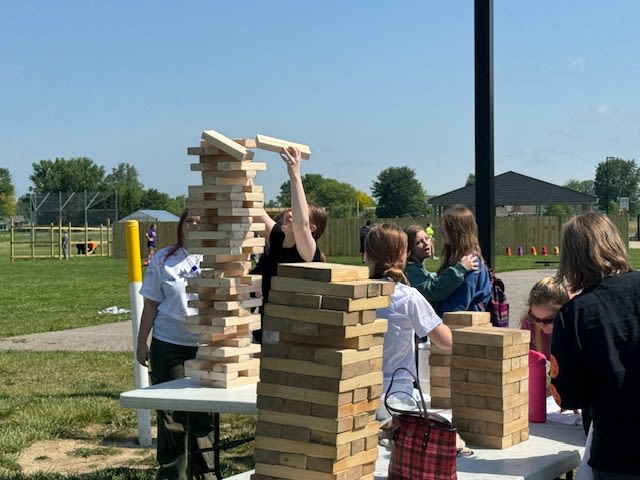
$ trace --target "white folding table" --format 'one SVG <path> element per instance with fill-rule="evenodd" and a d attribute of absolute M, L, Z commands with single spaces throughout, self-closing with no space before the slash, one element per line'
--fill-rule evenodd
<path fill-rule="evenodd" d="M 584 450 L 585 436 L 582 426 L 548 422 L 545 423 L 529 423 L 530 435 L 528 440 L 506 449 L 491 449 L 470 447 L 475 454 L 457 459 L 458 480 L 551 480 L 572 471 L 579 465 Z M 123 407 L 141 409 L 177 410 L 188 412 L 209 412 L 214 414 L 215 442 L 215 470 L 217 478 L 221 479 L 219 464 L 219 451 L 228 447 L 219 444 L 219 415 L 223 413 L 256 414 L 256 384 L 228 389 L 211 388 L 200 385 L 198 381 L 189 377 L 122 393 L 119 404 Z M 386 479 L 390 452 L 380 446 L 375 475 L 376 480 Z M 253 470 L 228 478 L 228 480 L 248 480 Z M 446 416 L 450 411 L 435 410 Z"/>

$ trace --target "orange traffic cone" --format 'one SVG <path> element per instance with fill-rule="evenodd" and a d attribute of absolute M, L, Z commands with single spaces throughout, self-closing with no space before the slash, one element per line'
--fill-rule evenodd
<path fill-rule="evenodd" d="M 506 247 L 505 255 L 507 256 L 511 256 L 512 254 L 511 247 L 509 246 Z"/>
<path fill-rule="evenodd" d="M 536 256 L 537 256 L 537 250 L 534 244 L 530 247 L 530 251 L 531 255 Z"/>
<path fill-rule="evenodd" d="M 541 251 L 541 252 L 543 256 L 547 256 L 548 254 L 548 250 L 546 245 L 543 245 Z"/>

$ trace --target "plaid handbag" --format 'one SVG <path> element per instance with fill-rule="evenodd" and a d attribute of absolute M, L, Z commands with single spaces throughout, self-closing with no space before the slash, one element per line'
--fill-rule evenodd
<path fill-rule="evenodd" d="M 388 476 L 388 480 L 457 480 L 456 465 L 457 450 L 456 445 L 456 430 L 450 421 L 439 415 L 432 413 L 428 413 L 419 383 L 408 369 L 401 367 L 394 371 L 390 384 L 384 399 L 385 407 L 392 416 L 392 445 Z M 402 370 L 406 371 L 413 379 L 414 383 L 420 394 L 420 400 L 414 400 L 416 408 L 412 410 L 404 410 L 392 405 L 394 395 L 409 397 L 407 393 L 401 391 L 393 392 L 393 384 L 397 373 Z"/>

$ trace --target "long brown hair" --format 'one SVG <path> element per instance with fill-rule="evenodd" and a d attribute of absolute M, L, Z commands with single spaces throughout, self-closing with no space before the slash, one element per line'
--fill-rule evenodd
<path fill-rule="evenodd" d="M 316 226 L 316 230 L 312 232 L 312 236 L 317 240 L 321 237 L 324 232 L 326 228 L 328 219 L 328 215 L 325 209 L 316 204 L 312 203 L 308 203 L 309 215 L 309 223 Z"/>
<path fill-rule="evenodd" d="M 177 240 L 168 250 L 164 258 L 164 262 L 179 249 L 184 248 L 185 242 L 185 233 L 184 224 L 190 217 L 189 209 L 185 208 L 182 213 L 177 225 L 177 233 L 176 231 Z"/>
<path fill-rule="evenodd" d="M 470 253 L 474 253 L 482 259 L 482 254 L 478 238 L 478 230 L 474 214 L 468 208 L 463 205 L 453 205 L 444 212 L 442 219 L 442 227 L 445 229 L 448 240 L 448 244 L 443 242 L 442 253 L 442 261 L 437 273 L 440 275 L 449 267 L 454 265 L 461 257 Z"/>
<path fill-rule="evenodd" d="M 367 236 L 365 242 L 365 254 L 370 266 L 370 278 L 380 278 L 389 277 L 398 282 L 409 284 L 404 272 L 404 268 L 406 264 L 407 252 L 407 235 L 398 227 L 391 224 L 383 224 L 372 227 Z"/>
<path fill-rule="evenodd" d="M 618 230 L 608 217 L 601 213 L 591 212 L 579 216 L 573 217 L 563 225 L 561 236 L 561 247 L 557 277 L 562 280 L 566 279 L 570 284 L 573 291 L 584 289 L 597 284 L 606 276 L 624 273 L 631 270 L 624 243 Z"/>
<path fill-rule="evenodd" d="M 419 232 L 425 230 L 422 226 L 413 224 L 415 225 L 410 225 L 404 228 L 404 232 L 407 236 L 407 259 L 410 260 L 412 256 L 412 249 L 414 245 L 416 236 Z"/>

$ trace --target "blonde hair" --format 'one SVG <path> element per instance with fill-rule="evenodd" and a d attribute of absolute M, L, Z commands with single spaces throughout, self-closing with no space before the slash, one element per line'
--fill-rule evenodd
<path fill-rule="evenodd" d="M 442 261 L 437 273 L 440 275 L 449 267 L 455 265 L 459 259 L 463 256 L 473 252 L 482 258 L 482 254 L 478 237 L 478 231 L 475 216 L 468 208 L 462 205 L 453 205 L 444 212 L 442 219 L 442 224 L 446 232 L 448 239 L 448 243 L 443 242 L 442 255 Z"/>
<path fill-rule="evenodd" d="M 570 299 L 566 287 L 555 277 L 549 276 L 541 279 L 534 285 L 530 291 L 527 303 L 528 307 L 545 304 L 551 304 L 554 309 L 558 309 Z"/>
<path fill-rule="evenodd" d="M 398 227 L 391 224 L 383 224 L 374 226 L 367 235 L 365 242 L 365 253 L 371 267 L 370 278 L 380 278 L 389 277 L 398 282 L 409 284 L 404 272 L 407 256 L 407 235 Z"/>
<path fill-rule="evenodd" d="M 631 270 L 624 243 L 617 228 L 606 215 L 594 212 L 590 212 L 579 216 L 574 217 L 565 223 L 562 228 L 559 266 L 556 277 L 561 280 L 566 280 L 574 291 L 581 290 L 596 285 L 606 276 L 624 273 Z"/>

